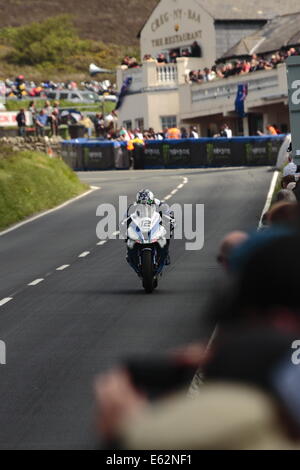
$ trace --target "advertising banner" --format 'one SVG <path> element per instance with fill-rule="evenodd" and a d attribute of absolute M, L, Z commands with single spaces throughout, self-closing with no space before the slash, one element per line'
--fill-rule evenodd
<path fill-rule="evenodd" d="M 3 111 L 5 112 L 0 112 L 0 127 L 17 127 L 16 117 L 18 113 L 19 112 L 9 112 Z M 26 125 L 28 126 L 32 126 L 33 124 L 32 120 L 32 116 L 30 112 L 25 112 L 26 120 Z"/>
<path fill-rule="evenodd" d="M 229 139 L 223 138 L 183 139 L 177 140 L 147 141 L 145 147 L 135 148 L 132 154 L 135 169 L 157 169 L 219 167 L 242 166 L 275 166 L 280 148 L 285 136 L 269 137 L 241 137 Z M 72 168 L 88 170 L 128 169 L 130 165 L 129 156 L 126 146 L 123 142 L 116 142 L 79 139 L 70 141 L 65 141 L 62 147 L 63 157 Z"/>

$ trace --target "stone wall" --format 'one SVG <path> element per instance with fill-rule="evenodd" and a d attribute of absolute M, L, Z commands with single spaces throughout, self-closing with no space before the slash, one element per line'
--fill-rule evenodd
<path fill-rule="evenodd" d="M 63 139 L 58 136 L 50 137 L 38 137 L 29 136 L 25 137 L 4 137 L 0 138 L 0 145 L 3 144 L 11 146 L 14 151 L 22 151 L 26 150 L 37 151 L 43 152 L 49 154 L 53 153 L 54 154 L 61 155 L 61 143 Z"/>

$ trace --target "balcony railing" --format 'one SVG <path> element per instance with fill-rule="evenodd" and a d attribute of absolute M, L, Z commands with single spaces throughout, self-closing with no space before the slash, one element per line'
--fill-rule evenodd
<path fill-rule="evenodd" d="M 175 64 L 169 64 L 167 65 L 159 65 L 156 67 L 157 79 L 157 84 L 161 86 L 162 85 L 164 85 L 177 84 L 178 80 L 178 72 L 177 65 Z"/>
<path fill-rule="evenodd" d="M 259 71 L 243 75 L 234 76 L 226 79 L 217 79 L 211 82 L 199 84 L 186 84 L 180 88 L 180 109 L 182 114 L 187 118 L 196 115 L 200 116 L 223 113 L 233 112 L 235 109 L 235 99 L 237 94 L 238 84 L 243 83 L 248 84 L 248 96 L 246 102 L 246 107 L 263 106 L 269 101 L 281 100 L 287 98 L 287 88 L 286 69 L 285 65 L 280 65 L 278 68 L 273 70 Z"/>
<path fill-rule="evenodd" d="M 261 77 L 257 77 L 256 74 L 261 72 L 255 72 L 251 75 L 237 76 L 233 82 L 232 79 L 218 79 L 210 84 L 214 83 L 214 86 L 207 87 L 208 84 L 203 84 L 192 90 L 192 102 L 196 102 L 214 99 L 235 97 L 237 92 L 237 82 L 248 83 L 248 93 L 255 91 L 256 94 L 259 91 L 267 92 L 278 87 L 279 83 L 278 74 L 268 70 L 268 75 Z"/>
<path fill-rule="evenodd" d="M 125 69 L 120 66 L 117 70 L 118 89 L 120 90 L 125 78 L 130 76 L 133 80 L 130 90 L 131 93 L 136 93 L 146 91 L 155 88 L 159 89 L 164 88 L 176 88 L 180 85 L 185 83 L 186 76 L 189 71 L 199 65 L 196 59 L 180 58 L 176 64 L 160 64 L 155 61 L 144 62 L 141 67 L 130 69 Z"/>

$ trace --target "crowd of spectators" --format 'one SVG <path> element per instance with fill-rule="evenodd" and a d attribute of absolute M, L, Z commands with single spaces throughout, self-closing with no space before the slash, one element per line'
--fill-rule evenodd
<path fill-rule="evenodd" d="M 216 259 L 221 277 L 213 289 L 212 300 L 205 312 L 199 312 L 203 323 L 203 314 L 211 332 L 219 324 L 208 346 L 199 329 L 199 341 L 165 355 L 157 355 L 153 357 L 134 358 L 98 378 L 95 384 L 95 397 L 97 408 L 97 428 L 102 446 L 109 449 L 140 450 L 275 450 L 300 449 L 300 409 L 299 396 L 300 374 L 300 305 L 297 261 L 300 256 L 300 182 L 297 173 L 300 169 L 292 165 L 290 160 L 286 176 L 282 180 L 283 190 L 278 193 L 274 204 L 265 216 L 265 225 L 262 230 L 253 232 L 235 231 L 228 234 L 221 242 Z M 183 312 L 185 321 L 189 321 L 187 312 Z M 294 186 L 287 189 L 292 178 Z M 191 376 L 195 378 L 190 387 Z"/>
<path fill-rule="evenodd" d="M 169 51 L 168 56 L 163 53 L 158 54 L 156 58 L 149 54 L 145 54 L 143 58 L 143 62 L 148 61 L 156 61 L 161 64 L 176 63 L 177 58 L 183 57 L 198 58 L 202 57 L 202 50 L 200 46 L 196 40 L 191 46 L 183 49 L 174 49 Z M 122 61 L 121 65 L 126 67 L 130 69 L 131 68 L 136 68 L 141 66 L 136 58 L 127 56 Z"/>
<path fill-rule="evenodd" d="M 125 142 L 129 142 L 137 138 L 141 141 L 145 141 L 156 140 L 156 141 L 172 139 L 172 140 L 187 139 L 187 138 L 194 139 L 200 138 L 197 127 L 191 125 L 188 129 L 183 127 L 181 128 L 174 127 L 166 128 L 158 132 L 151 128 L 143 130 L 138 128 L 132 129 L 128 129 L 124 126 L 119 129 L 116 127 L 117 123 L 117 119 L 115 114 L 115 119 L 111 119 L 111 115 L 104 117 L 103 114 L 97 114 L 95 124 L 96 132 L 96 136 L 104 139 L 124 141 Z M 224 135 L 224 137 L 229 137 L 229 135 Z"/>
<path fill-rule="evenodd" d="M 220 61 L 209 68 L 194 70 L 190 71 L 185 80 L 189 83 L 197 83 L 199 84 L 212 81 L 250 73 L 263 70 L 270 70 L 274 69 L 280 64 L 284 63 L 288 57 L 300 54 L 300 48 L 291 47 L 287 50 L 281 50 L 271 54 L 263 55 L 252 54 L 252 57 L 246 57 L 242 59 L 238 59 L 227 61 L 223 63 Z M 177 57 L 202 57 L 201 47 L 196 41 L 191 47 L 181 51 L 177 50 L 170 51 L 169 55 L 161 53 L 155 58 L 148 54 L 144 56 L 143 61 L 155 61 L 160 64 L 176 63 Z M 121 64 L 129 68 L 141 67 L 136 58 L 130 57 L 126 57 Z"/>
<path fill-rule="evenodd" d="M 284 63 L 288 57 L 298 55 L 300 54 L 299 48 L 291 48 L 286 51 L 278 51 L 269 56 L 265 56 L 253 54 L 251 58 L 246 58 L 242 60 L 238 59 L 224 63 L 216 64 L 210 68 L 205 68 L 202 70 L 194 70 L 190 72 L 186 80 L 191 83 L 202 83 L 214 81 L 214 80 L 227 78 L 238 75 L 243 75 L 254 72 L 264 70 L 271 70 L 276 68 L 280 64 Z"/>
<path fill-rule="evenodd" d="M 27 125 L 26 112 L 30 115 L 30 123 L 31 129 L 34 129 L 36 136 L 45 137 L 47 128 L 50 128 L 50 132 L 52 136 L 57 136 L 59 132 L 59 125 L 63 123 L 63 118 L 59 106 L 59 102 L 55 101 L 53 105 L 47 100 L 42 108 L 38 110 L 36 104 L 33 99 L 29 104 L 28 109 L 21 108 L 16 116 L 16 120 L 18 127 L 18 135 L 25 138 Z"/>
<path fill-rule="evenodd" d="M 34 81 L 26 80 L 23 75 L 20 75 L 13 80 L 11 79 L 5 79 L 6 98 L 16 98 L 20 99 L 25 98 L 46 98 L 48 92 L 53 91 L 68 90 L 72 91 L 77 90 L 91 91 L 99 95 L 106 93 L 112 94 L 116 94 L 116 86 L 111 84 L 110 80 L 100 81 L 93 80 L 87 81 L 83 81 L 79 83 L 75 81 L 69 80 L 65 82 L 56 82 L 48 80 L 38 83 Z"/>

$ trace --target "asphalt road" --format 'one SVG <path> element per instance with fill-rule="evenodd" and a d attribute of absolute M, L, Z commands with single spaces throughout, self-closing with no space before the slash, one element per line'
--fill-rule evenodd
<path fill-rule="evenodd" d="M 7 364 L 0 366 L 0 449 L 77 449 L 94 447 L 92 381 L 96 374 L 109 368 L 128 356 L 164 351 L 210 335 L 201 318 L 204 308 L 220 271 L 215 260 L 219 241 L 229 231 L 235 229 L 256 229 L 265 201 L 272 175 L 267 168 L 241 169 L 84 173 L 79 176 L 85 181 L 101 188 L 82 199 L 0 237 L 0 340 L 5 341 L 7 350 Z M 185 241 L 174 241 L 171 250 L 172 266 L 167 269 L 157 292 L 151 296 L 145 295 L 137 278 L 126 263 L 124 241 L 111 240 L 99 247 L 96 235 L 96 207 L 103 203 L 118 204 L 118 195 L 127 195 L 132 202 L 138 189 L 149 187 L 162 199 L 178 188 L 168 203 L 205 203 L 205 245 L 202 251 L 185 251 Z M 56 271 L 60 266 L 67 266 L 63 271 Z"/>

